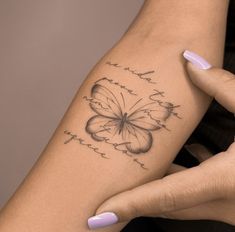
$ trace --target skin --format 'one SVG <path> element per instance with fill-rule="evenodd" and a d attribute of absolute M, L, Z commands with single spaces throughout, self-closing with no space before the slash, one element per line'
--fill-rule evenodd
<path fill-rule="evenodd" d="M 54 231 L 61 232 L 89 231 L 86 220 L 95 213 L 99 205 L 110 197 L 118 193 L 135 187 L 164 176 L 176 155 L 203 116 L 211 102 L 211 98 L 194 86 L 189 80 L 184 66 L 185 62 L 182 57 L 182 53 L 186 48 L 197 52 L 208 59 L 212 64 L 221 67 L 222 63 L 226 20 L 228 1 L 214 0 L 202 0 L 198 1 L 190 0 L 148 0 L 145 4 L 132 24 L 115 46 L 106 53 L 89 73 L 85 81 L 78 91 L 65 115 L 48 144 L 30 172 L 0 213 L 0 232 L 21 232 L 25 231 L 44 232 Z M 140 72 L 157 70 L 151 77 L 158 83 L 155 87 L 165 93 L 165 100 L 180 106 L 176 109 L 181 118 L 171 116 L 167 122 L 167 126 L 170 130 L 151 131 L 153 142 L 152 146 L 146 153 L 138 155 L 139 161 L 144 163 L 148 167 L 148 171 L 144 170 L 138 163 L 116 150 L 109 144 L 95 141 L 85 129 L 88 119 L 97 114 L 82 97 L 91 95 L 91 89 L 96 81 L 103 76 L 111 77 L 116 81 L 138 92 L 140 98 L 151 94 L 150 84 L 140 79 L 133 73 L 125 73 L 104 63 L 108 61 L 117 62 L 126 67 L 130 67 Z M 109 159 L 105 159 L 85 145 L 74 140 L 68 141 L 69 137 L 63 131 L 68 130 L 78 135 L 88 143 L 91 143 L 108 155 Z M 99 230 L 104 232 L 113 231 L 118 231 L 125 226 L 126 222 Z M 131 97 L 127 93 L 125 101 L 131 103 Z M 113 90 L 119 86 L 112 86 Z"/>
<path fill-rule="evenodd" d="M 129 220 L 135 217 L 142 216 L 157 216 L 174 219 L 209 219 L 223 221 L 235 225 L 235 173 L 234 169 L 235 161 L 235 143 L 232 143 L 228 150 L 220 153 L 214 156 L 204 147 L 198 144 L 194 144 L 187 147 L 188 150 L 198 158 L 201 162 L 199 166 L 188 169 L 173 164 L 167 176 L 163 178 L 132 189 L 126 192 L 123 192 L 105 201 L 97 210 L 97 214 L 107 211 L 111 211 L 116 213 L 121 221 Z M 209 95 L 215 98 L 221 104 L 231 112 L 235 113 L 235 99 L 234 95 L 235 87 L 235 75 L 227 71 L 213 67 L 209 70 L 199 70 L 191 64 L 187 64 L 187 69 L 193 83 Z"/>

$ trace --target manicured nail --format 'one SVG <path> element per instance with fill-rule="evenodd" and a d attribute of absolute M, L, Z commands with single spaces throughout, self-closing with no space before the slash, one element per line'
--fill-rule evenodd
<path fill-rule="evenodd" d="M 89 218 L 88 221 L 88 225 L 90 229 L 94 229 L 103 227 L 111 225 L 117 223 L 118 219 L 117 215 L 115 213 L 111 212 L 104 212 L 106 213 L 102 213 Z"/>
<path fill-rule="evenodd" d="M 197 54 L 191 51 L 185 50 L 183 54 L 184 58 L 193 64 L 198 68 L 201 69 L 206 69 L 204 70 L 208 69 L 212 67 L 211 64 L 210 64 L 203 58 Z"/>

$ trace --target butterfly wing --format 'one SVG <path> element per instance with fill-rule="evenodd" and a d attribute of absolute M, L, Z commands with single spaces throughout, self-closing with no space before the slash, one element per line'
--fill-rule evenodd
<path fill-rule="evenodd" d="M 162 122 L 166 121 L 169 117 L 171 115 L 172 111 L 168 105 L 160 105 L 159 103 L 155 102 L 151 102 L 140 107 L 129 114 L 128 118 L 129 122 L 135 125 L 144 129 L 151 130 L 156 130 L 161 128 Z"/>
<path fill-rule="evenodd" d="M 144 153 L 148 151 L 151 148 L 153 140 L 151 131 L 160 129 L 166 126 L 161 122 L 166 120 L 169 116 L 169 111 L 167 107 L 163 106 L 156 102 L 150 102 L 136 109 L 128 115 L 127 121 L 124 128 L 123 127 L 122 136 L 124 141 L 127 142 L 126 147 L 129 151 L 135 154 Z"/>
<path fill-rule="evenodd" d="M 115 118 L 121 118 L 122 116 L 122 112 L 121 107 L 116 97 L 115 96 L 110 90 L 103 86 L 99 84 L 95 84 L 92 88 L 91 92 L 92 102 L 90 102 L 90 106 L 97 114 L 108 117 Z"/>
<path fill-rule="evenodd" d="M 126 147 L 129 152 L 136 154 L 144 153 L 148 151 L 151 148 L 152 144 L 152 136 L 151 132 L 145 129 L 141 128 L 129 123 L 126 123 L 124 129 L 123 127 L 122 135 L 123 141 L 127 142 L 126 143 Z"/>
<path fill-rule="evenodd" d="M 161 128 L 157 122 L 153 119 L 149 113 L 149 111 L 142 110 L 140 111 L 134 112 L 133 114 L 128 117 L 128 122 L 131 124 L 144 129 L 149 130 L 156 130 Z"/>
<path fill-rule="evenodd" d="M 168 102 L 163 102 L 159 101 L 152 107 L 150 107 L 149 113 L 153 119 L 162 121 L 166 121 L 174 112 L 174 108 L 179 106 L 174 106 L 173 104 Z"/>
<path fill-rule="evenodd" d="M 102 141 L 106 139 L 110 139 L 114 136 L 115 136 L 118 131 L 119 125 L 119 120 L 111 118 L 106 117 L 101 115 L 95 115 L 89 119 L 86 125 L 86 130 L 91 136 L 94 140 L 98 141 Z"/>
<path fill-rule="evenodd" d="M 151 102 L 139 107 L 128 114 L 125 122 L 123 121 L 125 117 L 124 116 L 121 107 L 117 98 L 110 90 L 103 86 L 99 84 L 95 84 L 92 89 L 91 93 L 92 101 L 90 102 L 90 106 L 97 114 L 89 119 L 86 126 L 86 131 L 97 141 L 103 141 L 108 139 L 108 141 L 115 140 L 116 138 L 123 143 L 124 142 L 126 147 L 128 151 L 134 154 L 145 153 L 151 148 L 153 139 L 152 136 L 151 131 L 159 129 L 166 125 L 160 122 L 168 119 L 173 109 L 173 107 L 169 105 L 158 102 Z"/>

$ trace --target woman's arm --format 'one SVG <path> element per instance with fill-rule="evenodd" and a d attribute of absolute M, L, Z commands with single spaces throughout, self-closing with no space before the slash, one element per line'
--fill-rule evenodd
<path fill-rule="evenodd" d="M 174 164 L 168 169 L 167 174 L 164 178 L 158 179 L 113 196 L 101 204 L 96 211 L 96 216 L 89 219 L 93 228 L 99 226 L 103 225 L 107 226 L 110 221 L 102 220 L 103 212 L 115 212 L 118 222 L 129 221 L 135 217 L 142 216 L 160 217 L 185 220 L 210 220 L 223 221 L 230 224 L 235 225 L 235 171 L 234 167 L 235 163 L 235 143 L 233 142 L 227 150 L 214 155 L 205 147 L 199 144 L 195 144 L 187 145 L 187 150 L 192 153 L 194 157 L 198 159 L 200 165 L 188 169 L 179 165 Z M 235 89 L 235 75 L 225 70 L 213 67 L 202 57 L 194 53 L 186 51 L 184 56 L 188 62 L 186 68 L 190 78 L 195 85 L 206 93 L 211 96 L 231 113 L 235 113 L 235 97 L 234 93 Z M 232 123 L 232 117 L 230 125 L 235 132 L 235 119 Z M 233 136 L 230 141 L 234 140 Z"/>
<path fill-rule="evenodd" d="M 191 50 L 195 50 L 209 60 L 214 65 L 221 67 L 222 63 L 227 6 L 229 1 L 213 0 L 202 0 L 198 1 L 188 0 L 148 0 L 126 33 L 111 50 L 106 53 L 88 75 L 86 80 L 81 87 L 49 143 L 29 174 L 0 214 L 0 232 L 42 231 L 47 232 L 52 231 L 63 232 L 88 231 L 87 219 L 94 214 L 97 207 L 107 198 L 117 193 L 162 176 L 187 138 L 196 126 L 205 112 L 210 102 L 209 98 L 190 83 L 184 70 L 181 54 L 185 47 Z M 122 223 L 100 231 L 119 231 L 126 224 Z"/>

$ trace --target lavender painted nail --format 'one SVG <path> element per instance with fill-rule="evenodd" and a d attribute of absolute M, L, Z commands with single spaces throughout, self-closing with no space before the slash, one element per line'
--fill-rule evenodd
<path fill-rule="evenodd" d="M 108 226 L 114 224 L 118 222 L 118 218 L 116 214 L 112 212 L 106 212 L 99 214 L 89 218 L 88 221 L 88 225 L 90 229 L 94 229 L 103 227 Z"/>
<path fill-rule="evenodd" d="M 210 64 L 203 58 L 197 54 L 191 51 L 185 50 L 183 54 L 184 58 L 196 66 L 197 68 L 206 70 L 207 69 L 211 68 L 212 67 L 211 64 Z"/>

